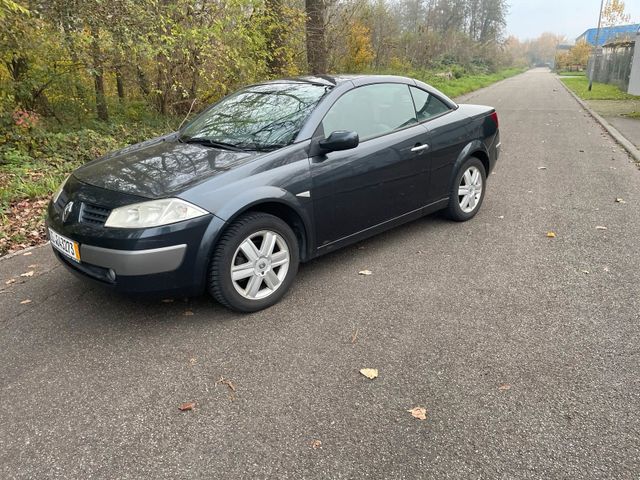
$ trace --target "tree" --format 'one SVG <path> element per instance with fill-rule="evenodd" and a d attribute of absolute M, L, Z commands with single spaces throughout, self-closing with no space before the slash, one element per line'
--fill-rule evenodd
<path fill-rule="evenodd" d="M 602 26 L 614 26 L 628 23 L 630 20 L 630 15 L 625 13 L 625 2 L 621 0 L 607 0 L 602 13 Z"/>
<path fill-rule="evenodd" d="M 326 9 L 325 0 L 305 0 L 305 5 L 307 17 L 306 22 L 306 47 L 308 67 L 310 73 L 317 74 L 327 73 L 327 58 L 325 34 L 325 15 Z"/>

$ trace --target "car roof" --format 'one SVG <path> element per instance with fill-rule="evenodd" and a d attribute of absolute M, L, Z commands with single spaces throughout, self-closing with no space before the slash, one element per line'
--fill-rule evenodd
<path fill-rule="evenodd" d="M 288 83 L 311 83 L 326 86 L 336 86 L 346 82 L 357 80 L 363 81 L 368 84 L 367 80 L 373 83 L 387 80 L 388 81 L 393 80 L 411 84 L 415 83 L 412 79 L 405 77 L 389 75 L 376 75 L 354 74 L 341 74 L 339 75 L 316 75 L 300 76 L 273 80 L 262 83 L 265 84 Z"/>

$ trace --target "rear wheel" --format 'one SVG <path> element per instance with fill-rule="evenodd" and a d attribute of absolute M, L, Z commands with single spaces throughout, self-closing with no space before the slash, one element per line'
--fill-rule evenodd
<path fill-rule="evenodd" d="M 447 210 L 447 216 L 453 220 L 458 221 L 465 221 L 471 219 L 477 213 L 481 206 L 485 192 L 486 173 L 483 163 L 475 157 L 471 157 L 463 163 L 458 171 L 451 187 L 449 203 Z"/>
<path fill-rule="evenodd" d="M 227 228 L 214 250 L 209 269 L 209 291 L 218 302 L 236 311 L 249 312 L 260 310 L 268 307 L 279 301 L 289 288 L 297 272 L 299 261 L 298 244 L 296 236 L 286 222 L 275 216 L 264 213 L 249 213 L 240 217 Z"/>

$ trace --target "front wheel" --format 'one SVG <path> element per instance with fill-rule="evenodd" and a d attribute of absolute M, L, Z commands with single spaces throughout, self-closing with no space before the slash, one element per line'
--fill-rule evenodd
<path fill-rule="evenodd" d="M 209 269 L 209 291 L 218 302 L 233 310 L 244 312 L 252 312 L 266 308 L 278 302 L 289 288 L 297 272 L 299 261 L 298 243 L 295 234 L 287 224 L 279 218 L 269 214 L 256 212 L 245 214 L 232 223 L 223 234 L 214 250 Z"/>
<path fill-rule="evenodd" d="M 465 221 L 471 219 L 479 210 L 483 200 L 485 192 L 486 175 L 483 163 L 475 157 L 471 157 L 462 164 L 457 173 L 451 188 L 447 212 L 447 216 L 453 220 L 458 221 Z"/>

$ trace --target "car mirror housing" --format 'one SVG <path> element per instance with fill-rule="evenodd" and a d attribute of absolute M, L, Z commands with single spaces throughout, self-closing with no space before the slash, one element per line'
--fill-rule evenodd
<path fill-rule="evenodd" d="M 359 145 L 359 137 L 357 132 L 343 130 L 339 130 L 331 133 L 328 138 L 319 141 L 318 145 L 323 153 L 328 153 L 333 151 L 337 151 L 353 149 Z"/>

